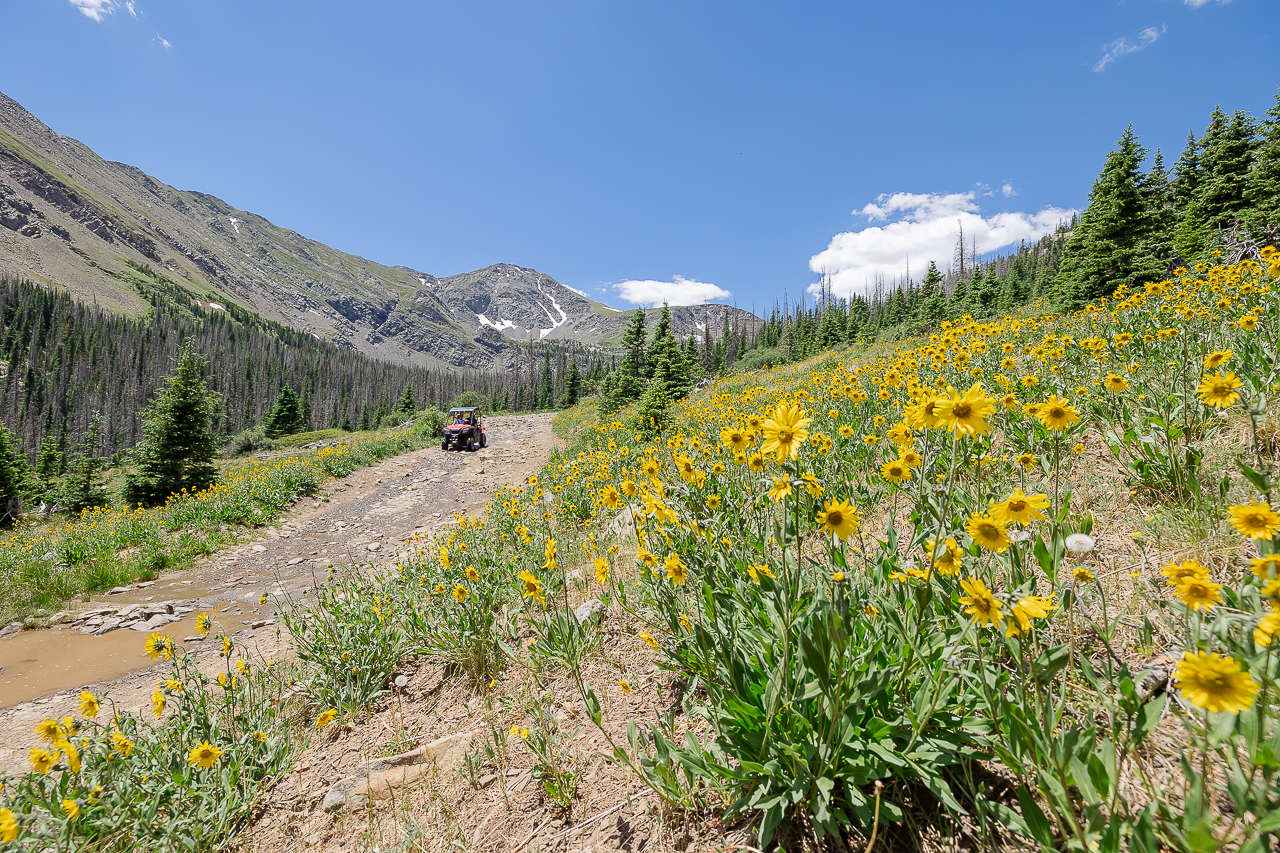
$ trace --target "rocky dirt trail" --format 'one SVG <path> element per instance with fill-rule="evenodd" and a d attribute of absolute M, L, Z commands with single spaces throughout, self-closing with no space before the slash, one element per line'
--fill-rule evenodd
<path fill-rule="evenodd" d="M 108 693 L 119 707 L 145 710 L 155 679 L 167 671 L 167 663 L 154 664 L 142 654 L 142 643 L 150 630 L 161 630 L 189 648 L 202 646 L 194 631 L 194 615 L 206 611 L 228 632 L 263 657 L 280 656 L 288 641 L 276 624 L 272 595 L 300 596 L 324 578 L 329 566 L 369 562 L 392 564 L 407 551 L 405 541 L 416 533 L 430 534 L 454 521 L 455 514 L 472 515 L 481 512 L 492 489 L 503 484 L 519 484 L 538 471 L 547 453 L 560 442 L 551 430 L 551 414 L 487 417 L 488 448 L 473 452 L 445 452 L 436 446 L 395 457 L 326 484 L 319 496 L 304 499 L 272 526 L 256 531 L 253 537 L 202 560 L 192 568 L 79 603 L 63 624 L 50 629 L 22 631 L 0 638 L 0 773 L 23 769 L 34 725 L 42 719 L 74 713 L 80 690 Z M 216 670 L 220 662 L 212 643 L 196 653 L 203 669 Z M 269 597 L 265 607 L 257 603 L 264 594 Z"/>

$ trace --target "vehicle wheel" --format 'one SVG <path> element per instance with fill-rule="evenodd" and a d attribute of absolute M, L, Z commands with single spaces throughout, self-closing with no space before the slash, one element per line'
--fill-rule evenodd
<path fill-rule="evenodd" d="M 448 452 L 448 445 L 447 441 L 442 441 L 441 447 L 442 451 Z"/>
<path fill-rule="evenodd" d="M 483 448 L 487 446 L 487 436 L 482 432 L 480 440 L 480 447 Z"/>
<path fill-rule="evenodd" d="M 477 448 L 476 441 L 474 437 L 469 437 L 468 439 L 467 448 L 469 452 L 474 452 Z"/>

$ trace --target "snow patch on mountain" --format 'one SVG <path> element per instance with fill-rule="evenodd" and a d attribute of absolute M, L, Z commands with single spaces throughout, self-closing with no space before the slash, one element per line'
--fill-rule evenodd
<path fill-rule="evenodd" d="M 479 312 L 476 316 L 479 323 L 483 326 L 487 326 L 495 330 L 500 332 L 507 328 L 511 328 L 517 326 L 510 320 L 506 319 L 502 319 L 497 323 L 490 321 L 485 314 Z"/>

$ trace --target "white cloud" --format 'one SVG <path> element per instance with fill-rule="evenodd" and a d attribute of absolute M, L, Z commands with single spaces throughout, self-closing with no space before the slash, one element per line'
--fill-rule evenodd
<path fill-rule="evenodd" d="M 710 283 L 701 282 L 676 275 L 672 281 L 630 280 L 615 284 L 613 288 L 624 301 L 644 307 L 655 307 L 665 303 L 674 306 L 700 305 L 712 300 L 731 297 L 731 292 Z"/>
<path fill-rule="evenodd" d="M 172 44 L 157 33 L 153 39 L 153 44 L 157 43 L 166 49 L 170 49 L 171 45 Z"/>
<path fill-rule="evenodd" d="M 126 0 L 125 7 L 129 13 L 131 17 L 137 19 L 137 12 L 133 0 Z"/>
<path fill-rule="evenodd" d="M 105 16 L 111 14 L 117 7 L 116 0 L 69 0 L 72 6 L 78 9 L 86 16 L 96 21 L 102 21 Z"/>
<path fill-rule="evenodd" d="M 877 276 L 893 277 L 904 274 L 908 261 L 915 261 L 915 277 L 919 278 L 932 259 L 942 270 L 949 266 L 960 228 L 968 245 L 976 239 L 978 253 L 984 254 L 1027 240 L 1035 240 L 1051 232 L 1060 222 L 1069 221 L 1076 210 L 1047 207 L 1035 213 L 1003 212 L 984 217 L 975 201 L 976 191 L 963 193 L 898 193 L 882 195 L 855 213 L 886 224 L 841 233 L 832 238 L 827 248 L 810 259 L 810 270 L 830 275 L 833 291 L 838 297 L 864 292 Z M 813 283 L 808 290 L 817 294 L 821 286 Z"/>
<path fill-rule="evenodd" d="M 1007 182 L 1002 185 L 1001 190 L 1002 195 L 1006 198 L 1009 198 L 1017 194 L 1011 183 L 1012 182 Z"/>
<path fill-rule="evenodd" d="M 1152 44 L 1167 30 L 1162 24 L 1162 28 L 1149 27 L 1141 31 L 1137 37 L 1137 42 L 1130 42 L 1125 36 L 1104 46 L 1104 53 L 1102 57 L 1093 67 L 1093 72 L 1102 72 L 1108 64 L 1124 55 L 1142 50 Z M 1199 4 L 1192 0 L 1187 0 L 1188 3 Z M 1208 0 L 1200 0 L 1201 4 Z"/>
<path fill-rule="evenodd" d="M 1185 4 L 1186 5 L 1197 8 L 1206 5 L 1214 0 L 1184 0 Z M 1224 4 L 1229 3 L 1231 0 L 1217 0 L 1217 2 Z"/>

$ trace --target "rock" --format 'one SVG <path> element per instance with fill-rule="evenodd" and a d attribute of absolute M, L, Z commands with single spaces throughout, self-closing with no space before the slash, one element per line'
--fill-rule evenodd
<path fill-rule="evenodd" d="M 377 552 L 381 547 L 381 543 L 374 542 L 364 546 L 371 552 Z"/>
<path fill-rule="evenodd" d="M 255 552 L 264 552 L 268 549 L 266 547 L 260 544 L 255 544 L 251 546 L 251 550 Z"/>
<path fill-rule="evenodd" d="M 634 537 L 634 517 L 631 505 L 623 509 L 613 520 L 608 523 L 608 530 L 610 535 L 620 539 L 625 539 L 630 537 Z"/>
<path fill-rule="evenodd" d="M 124 621 L 118 617 L 108 617 L 103 620 L 101 625 L 93 632 L 95 636 L 99 636 L 121 627 Z"/>
<path fill-rule="evenodd" d="M 404 754 L 367 762 L 360 771 L 334 784 L 325 795 L 322 807 L 327 814 L 348 807 L 358 806 L 372 799 L 383 798 L 400 788 L 430 774 L 435 768 L 446 769 L 457 762 L 474 736 L 474 732 L 465 732 L 444 737 Z"/>
<path fill-rule="evenodd" d="M 19 622 L 11 622 L 0 629 L 0 637 L 6 637 L 18 633 L 23 629 Z"/>
<path fill-rule="evenodd" d="M 113 588 L 106 593 L 108 595 L 114 595 L 124 593 L 129 591 L 129 587 L 120 586 Z"/>
<path fill-rule="evenodd" d="M 259 629 L 275 623 L 273 619 L 263 619 L 254 621 L 250 625 L 250 629 Z"/>
<path fill-rule="evenodd" d="M 603 619 L 607 612 L 606 606 L 602 600 L 597 598 L 588 600 L 577 607 L 574 611 L 574 615 L 580 625 L 594 620 L 598 621 Z"/>
<path fill-rule="evenodd" d="M 292 566 L 304 562 L 305 557 L 297 557 L 289 560 L 288 565 Z"/>
<path fill-rule="evenodd" d="M 147 581 L 143 582 L 140 582 L 134 585 L 134 589 L 141 589 L 149 587 L 154 586 L 155 581 Z"/>
<path fill-rule="evenodd" d="M 143 632 L 155 630 L 175 620 L 165 613 L 159 613 L 129 626 L 132 630 Z"/>

